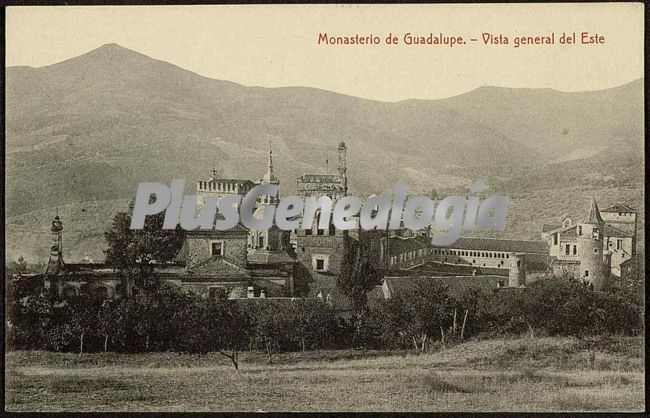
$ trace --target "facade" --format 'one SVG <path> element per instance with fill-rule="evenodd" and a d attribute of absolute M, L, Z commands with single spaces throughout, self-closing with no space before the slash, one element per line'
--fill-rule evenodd
<path fill-rule="evenodd" d="M 549 245 L 549 254 L 553 257 L 552 270 L 555 275 L 567 275 L 587 283 L 596 290 L 608 290 L 611 284 L 612 264 L 612 247 L 616 239 L 612 234 L 619 234 L 623 232 L 606 223 L 602 217 L 595 199 L 592 198 L 590 205 L 585 217 L 579 222 L 574 223 L 570 218 L 564 218 L 562 227 L 556 228 L 547 228 L 543 234 Z"/>
<path fill-rule="evenodd" d="M 448 247 L 432 247 L 430 228 L 415 232 L 404 228 L 394 231 L 337 230 L 332 223 L 326 230 L 317 229 L 320 216 L 318 210 L 311 228 L 294 230 L 295 248 L 290 245 L 290 233 L 274 225 L 267 230 L 250 230 L 240 224 L 229 230 L 187 230 L 184 242 L 172 263 L 155 264 L 153 270 L 163 281 L 178 287 L 181 291 L 198 293 L 206 297 L 230 298 L 315 296 L 329 294 L 342 270 L 343 259 L 348 251 L 368 260 L 375 269 L 407 274 L 436 271 L 456 277 L 494 276 L 499 287 L 517 288 L 544 277 L 550 272 L 557 275 L 568 274 L 589 284 L 598 290 L 608 290 L 610 283 L 610 271 L 618 272 L 634 254 L 636 213 L 626 205 L 611 206 L 602 215 L 593 199 L 587 215 L 580 223 L 565 217 L 559 226 L 545 226 L 541 241 L 510 240 L 462 237 Z M 45 271 L 46 280 L 60 294 L 76 294 L 85 289 L 108 298 L 131 294 L 133 285 L 124 281 L 115 270 L 101 263 L 85 262 L 67 265 L 63 260 L 63 224 L 58 216 L 52 221 L 50 258 Z M 334 204 L 348 193 L 345 142 L 338 145 L 338 165 L 336 174 L 304 174 L 297 179 L 298 195 L 303 198 L 329 197 Z M 258 184 L 281 184 L 274 173 L 272 150 L 269 146 L 267 171 L 259 181 L 221 178 L 215 169 L 208 180 L 196 182 L 197 206 L 202 207 L 206 196 L 244 195 Z M 277 204 L 277 197 L 262 196 L 258 201 L 254 216 L 261 217 L 268 206 Z"/>
<path fill-rule="evenodd" d="M 174 286 L 182 291 L 196 293 L 206 297 L 220 298 L 263 297 L 294 297 L 295 259 L 288 254 L 288 232 L 280 230 L 275 226 L 268 230 L 252 231 L 239 224 L 228 230 L 202 230 L 186 231 L 185 240 L 172 263 L 155 263 L 152 270 L 163 282 Z M 46 283 L 60 295 L 73 295 L 85 290 L 110 298 L 129 295 L 133 294 L 134 284 L 123 279 L 116 270 L 105 264 L 84 262 L 73 264 L 64 264 L 62 240 L 63 227 L 58 215 L 51 224 L 52 239 L 50 257 L 44 276 Z M 206 196 L 244 195 L 257 184 L 280 184 L 273 172 L 272 150 L 269 148 L 269 159 L 266 173 L 258 183 L 247 180 L 220 178 L 216 170 L 212 170 L 210 179 L 196 183 L 197 207 L 202 208 Z M 263 197 L 257 203 L 256 216 L 261 214 L 266 206 L 275 203 L 275 198 Z"/>
<path fill-rule="evenodd" d="M 591 219 L 598 222 L 603 221 L 599 231 L 603 244 L 603 251 L 611 253 L 611 273 L 617 277 L 621 276 L 621 264 L 632 258 L 636 255 L 636 212 L 627 205 L 617 204 L 603 211 L 597 211 L 599 216 Z M 550 255 L 558 260 L 556 264 L 558 272 L 572 274 L 577 277 L 584 275 L 584 271 L 578 274 L 577 267 L 588 252 L 594 250 L 589 242 L 585 240 L 585 229 L 591 230 L 592 226 L 587 226 L 583 223 L 575 223 L 569 218 L 564 218 L 561 225 L 544 225 L 542 232 L 542 238 L 548 242 Z M 580 244 L 589 246 L 583 252 L 580 248 Z M 590 205 L 597 207 L 594 199 Z"/>
<path fill-rule="evenodd" d="M 346 247 L 346 240 L 350 239 L 346 231 L 336 230 L 330 219 L 330 227 L 326 230 L 317 229 L 320 217 L 317 212 L 311 229 L 297 229 L 295 232 L 296 248 L 295 248 L 297 260 L 300 265 L 304 279 L 312 284 L 311 288 L 318 288 L 325 283 L 329 284 L 341 271 L 341 265 Z M 338 145 L 338 165 L 336 174 L 304 174 L 297 179 L 297 193 L 302 198 L 312 197 L 316 198 L 326 196 L 332 200 L 332 208 L 339 199 L 347 194 L 347 179 L 346 156 L 347 147 L 343 141 Z"/>

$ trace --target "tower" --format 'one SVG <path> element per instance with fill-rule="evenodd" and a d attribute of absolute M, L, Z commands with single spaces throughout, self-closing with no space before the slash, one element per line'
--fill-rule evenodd
<path fill-rule="evenodd" d="M 347 148 L 344 142 L 340 142 L 338 146 L 338 162 L 337 169 L 340 176 L 342 177 L 343 181 L 344 194 L 347 194 L 347 171 L 346 154 Z"/>
<path fill-rule="evenodd" d="M 525 286 L 526 282 L 526 261 L 524 253 L 510 253 L 509 285 L 509 287 L 518 287 Z"/>
<path fill-rule="evenodd" d="M 319 209 L 314 217 L 312 228 L 308 229 L 296 229 L 296 246 L 297 260 L 306 270 L 305 275 L 311 277 L 307 280 L 314 280 L 323 285 L 330 282 L 341 271 L 342 257 L 345 251 L 345 243 L 348 237 L 348 231 L 337 230 L 331 221 L 331 213 L 325 216 L 330 216 L 330 224 L 328 229 L 319 229 L 318 225 L 321 213 L 326 213 Z M 297 178 L 297 195 L 303 198 L 316 198 L 327 197 L 331 199 L 333 209 L 338 200 L 347 194 L 346 144 L 341 141 L 338 145 L 338 156 L 337 173 L 328 174 L 304 174 Z"/>
<path fill-rule="evenodd" d="M 603 247 L 603 240 L 604 222 L 600 214 L 596 201 L 592 198 L 589 209 L 585 217 L 582 221 L 577 223 L 577 228 L 576 233 L 577 237 L 578 255 L 580 263 L 580 268 L 579 275 L 580 279 L 592 286 L 594 290 L 602 291 L 608 288 L 609 271 L 606 267 L 604 262 Z"/>
<path fill-rule="evenodd" d="M 51 247 L 49 259 L 45 273 L 47 275 L 55 275 L 62 269 L 64 264 L 62 254 L 62 240 L 63 226 L 59 216 L 57 214 L 52 222 L 51 229 Z"/>
<path fill-rule="evenodd" d="M 269 229 L 263 230 L 253 230 L 249 231 L 249 248 L 255 250 L 261 250 L 278 251 L 284 249 L 289 236 L 286 232 L 279 229 L 274 223 Z M 258 184 L 266 184 L 279 185 L 281 181 L 274 175 L 273 168 L 273 153 L 270 140 L 269 145 L 267 169 L 266 173 L 260 180 Z M 259 197 L 254 215 L 257 219 L 262 219 L 267 208 L 278 203 L 279 199 L 277 196 L 270 196 L 264 195 Z"/>
<path fill-rule="evenodd" d="M 273 153 L 270 140 L 269 142 L 268 160 L 267 167 L 267 171 L 264 176 L 260 179 L 259 184 L 268 184 L 279 185 L 280 181 L 274 174 L 273 169 Z M 273 203 L 277 203 L 277 197 L 263 196 L 261 199 L 260 203 L 266 204 Z"/>

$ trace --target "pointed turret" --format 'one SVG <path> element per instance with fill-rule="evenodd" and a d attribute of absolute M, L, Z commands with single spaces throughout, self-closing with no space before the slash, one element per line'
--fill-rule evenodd
<path fill-rule="evenodd" d="M 600 224 L 604 223 L 597 205 L 595 198 L 592 197 L 590 206 L 586 216 L 581 222 L 591 224 Z"/>
<path fill-rule="evenodd" d="M 580 264 L 580 277 L 582 281 L 590 285 L 594 290 L 603 291 L 609 289 L 609 281 L 610 271 L 609 262 L 605 262 L 607 255 L 603 253 L 606 248 L 603 241 L 604 223 L 596 202 L 592 197 L 588 211 L 584 219 L 578 223 L 576 233 L 577 237 L 578 257 Z"/>
<path fill-rule="evenodd" d="M 260 183 L 267 184 L 279 184 L 279 180 L 275 176 L 273 172 L 273 160 L 271 143 L 269 140 L 269 149 L 268 160 L 267 171 L 263 178 L 260 181 Z"/>

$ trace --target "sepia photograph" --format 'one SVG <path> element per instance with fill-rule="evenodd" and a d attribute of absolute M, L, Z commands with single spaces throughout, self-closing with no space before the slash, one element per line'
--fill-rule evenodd
<path fill-rule="evenodd" d="M 4 412 L 538 412 L 645 412 L 645 249 L 644 4 L 603 3 L 101 6 L 10 6 L 5 8 L 5 198 Z"/>

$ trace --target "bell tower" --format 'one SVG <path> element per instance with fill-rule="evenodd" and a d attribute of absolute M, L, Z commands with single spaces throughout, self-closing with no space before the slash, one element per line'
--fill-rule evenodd
<path fill-rule="evenodd" d="M 57 273 L 62 269 L 64 264 L 62 254 L 62 242 L 63 226 L 57 211 L 57 214 L 51 224 L 51 246 L 49 259 L 45 273 L 47 275 L 53 275 Z"/>
<path fill-rule="evenodd" d="M 343 183 L 344 195 L 347 195 L 347 169 L 346 154 L 347 148 L 345 142 L 340 142 L 338 146 L 338 163 L 337 168 L 339 175 L 343 178 Z"/>

